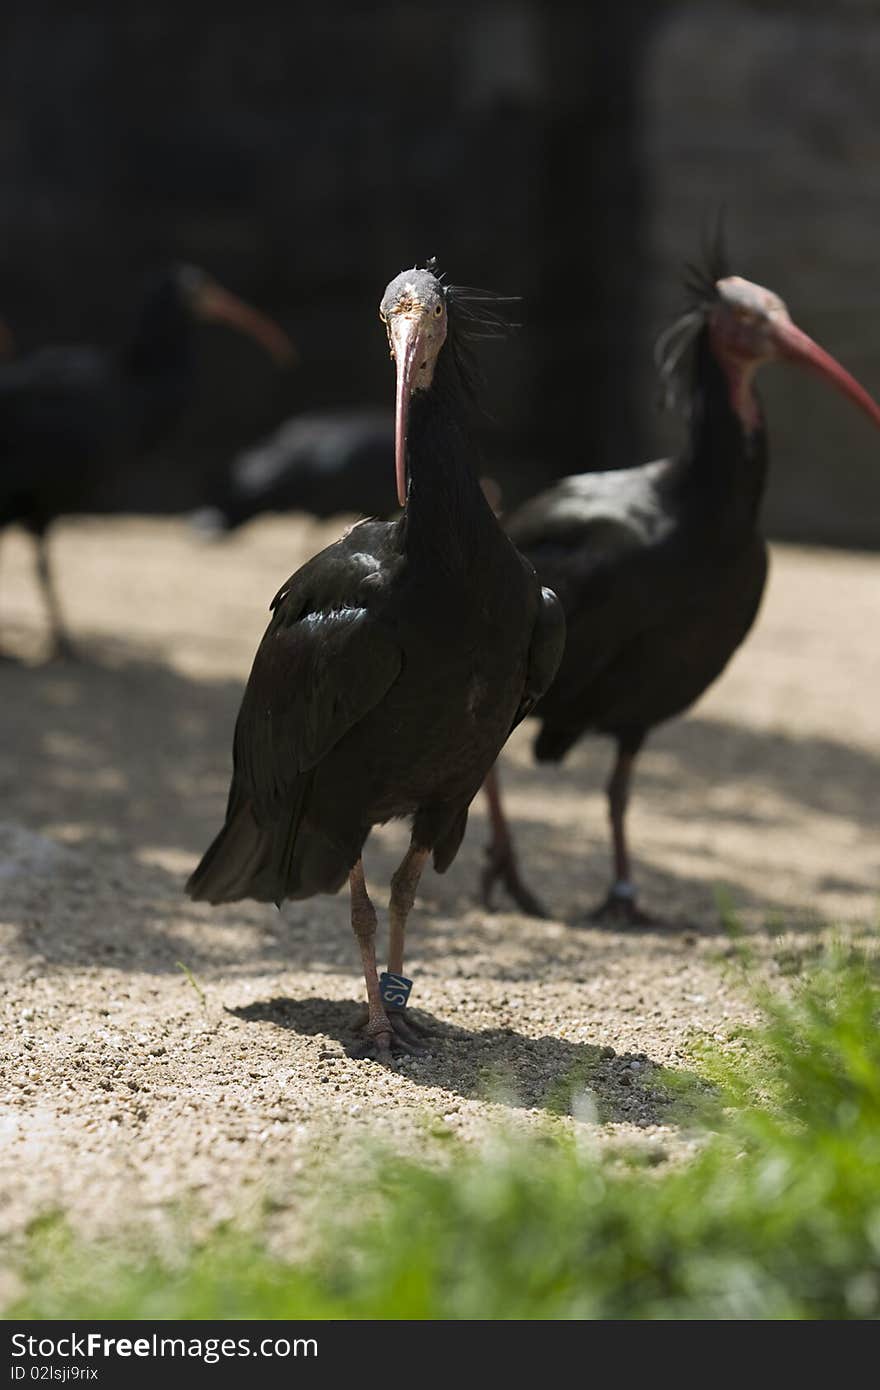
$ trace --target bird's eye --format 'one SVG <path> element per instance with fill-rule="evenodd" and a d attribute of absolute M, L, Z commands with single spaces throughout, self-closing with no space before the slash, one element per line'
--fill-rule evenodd
<path fill-rule="evenodd" d="M 440 317 L 443 312 L 443 308 L 442 303 L 438 302 L 435 307 L 434 312 L 435 317 Z"/>

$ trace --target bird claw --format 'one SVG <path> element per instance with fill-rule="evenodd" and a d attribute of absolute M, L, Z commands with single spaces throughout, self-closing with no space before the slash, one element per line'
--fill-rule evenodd
<path fill-rule="evenodd" d="M 519 909 L 526 915 L 541 919 L 547 919 L 549 915 L 539 900 L 521 880 L 515 859 L 509 852 L 497 852 L 490 846 L 486 849 L 487 863 L 481 875 L 480 890 L 480 901 L 485 910 L 491 912 L 495 910 L 493 900 L 493 890 L 496 883 L 500 882 Z"/>
<path fill-rule="evenodd" d="M 371 1060 L 388 1066 L 393 1060 L 393 1052 L 390 1040 L 390 1034 L 385 1032 L 369 1037 L 351 1047 L 348 1055 L 355 1060 Z"/>
<path fill-rule="evenodd" d="M 387 1010 L 384 1022 L 371 1025 L 367 1008 L 355 1024 L 355 1031 L 364 1033 L 364 1042 L 356 1044 L 350 1055 L 355 1058 L 369 1058 L 388 1064 L 394 1058 L 400 1056 L 426 1056 L 427 1049 L 421 1045 L 420 1038 L 429 1036 L 428 1030 L 414 1020 L 406 1010 Z"/>
<path fill-rule="evenodd" d="M 387 1009 L 387 1014 L 393 1030 L 396 1035 L 422 1051 L 426 1051 L 421 1045 L 422 1041 L 436 1036 L 436 1032 L 415 1019 L 407 1007 L 402 1009 Z"/>

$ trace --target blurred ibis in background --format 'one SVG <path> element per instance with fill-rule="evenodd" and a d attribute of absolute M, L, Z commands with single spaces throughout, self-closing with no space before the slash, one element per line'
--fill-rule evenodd
<path fill-rule="evenodd" d="M 391 461 L 394 450 L 394 420 L 391 411 L 365 408 L 340 408 L 335 410 L 308 412 L 287 419 L 272 435 L 237 454 L 226 470 L 212 503 L 193 514 L 193 524 L 206 531 L 231 530 L 266 512 L 302 511 L 323 519 L 346 512 L 386 518 L 398 510 Z"/>
<path fill-rule="evenodd" d="M 241 452 L 232 462 L 213 501 L 190 515 L 192 525 L 207 536 L 216 536 L 232 530 L 267 512 L 300 511 L 325 520 L 344 513 L 388 519 L 399 511 L 392 468 L 395 434 L 393 413 L 378 409 L 344 407 L 292 416 L 268 438 Z M 501 491 L 493 478 L 481 477 L 481 488 L 497 512 Z"/>
<path fill-rule="evenodd" d="M 289 362 L 293 349 L 285 333 L 272 321 L 227 291 L 196 266 L 175 266 L 158 277 L 147 294 L 130 341 L 114 352 L 83 345 L 60 346 L 43 349 L 0 368 L 0 527 L 18 522 L 33 534 L 38 548 L 38 571 L 50 617 L 55 651 L 70 651 L 49 563 L 47 532 L 53 520 L 63 515 L 89 512 L 105 477 L 163 442 L 176 429 L 195 390 L 195 321 L 226 323 L 251 336 L 279 362 Z"/>
<path fill-rule="evenodd" d="M 305 413 L 289 418 L 270 437 L 242 451 L 231 463 L 212 502 L 193 513 L 190 519 L 196 529 L 211 537 L 233 530 L 265 512 L 301 511 L 324 520 L 344 513 L 388 519 L 399 511 L 392 467 L 395 433 L 393 413 L 379 409 L 343 407 Z M 501 496 L 495 480 L 483 476 L 480 484 L 494 508 Z"/>
<path fill-rule="evenodd" d="M 469 806 L 510 732 L 549 685 L 560 659 L 564 638 L 562 609 L 504 534 L 480 486 L 467 424 L 475 386 L 468 339 L 499 317 L 485 296 L 447 286 L 429 269 L 411 269 L 391 280 L 379 305 L 397 372 L 394 460 L 399 520 L 362 522 L 299 569 L 275 596 L 271 620 L 256 655 L 235 729 L 232 778 L 225 824 L 186 885 L 192 898 L 217 903 L 249 898 L 278 903 L 350 886 L 352 927 L 360 949 L 368 1002 L 363 1051 L 382 1060 L 420 1045 L 406 1007 L 410 983 L 403 977 L 405 925 L 427 857 L 441 873 L 452 863 L 464 834 Z M 361 851 L 372 826 L 396 818 L 412 819 L 411 844 L 391 883 L 388 970 L 379 982 L 376 965 L 376 914 L 367 892 Z"/>
<path fill-rule="evenodd" d="M 610 892 L 592 918 L 627 923 L 651 922 L 638 906 L 624 821 L 636 757 L 650 729 L 688 709 L 720 674 L 753 625 L 765 586 L 769 557 L 760 529 L 760 511 L 768 461 L 766 427 L 754 380 L 758 366 L 775 361 L 794 363 L 822 377 L 880 425 L 880 408 L 836 361 L 795 326 L 777 294 L 729 273 L 719 245 L 707 271 L 691 270 L 689 310 L 658 341 L 658 366 L 667 386 L 684 385 L 689 405 L 688 440 L 680 455 L 626 470 L 587 473 L 564 479 L 517 510 L 505 525 L 510 536 L 561 600 L 567 620 L 567 646 L 556 680 L 534 713 L 541 723 L 533 748 L 538 761 L 559 761 L 585 732 L 613 738 L 617 754 L 607 790 L 613 848 L 613 876 Z M 494 882 L 501 881 L 524 912 L 544 914 L 520 876 L 511 836 L 502 808 L 496 772 L 486 782 L 492 832 L 482 884 L 483 901 L 489 906 Z"/>

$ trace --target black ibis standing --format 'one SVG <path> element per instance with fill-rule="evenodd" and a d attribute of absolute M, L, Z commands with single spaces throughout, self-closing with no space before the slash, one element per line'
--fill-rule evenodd
<path fill-rule="evenodd" d="M 273 615 L 255 658 L 236 725 L 226 823 L 186 885 L 191 897 L 215 903 L 251 898 L 279 903 L 350 885 L 352 926 L 361 952 L 368 1002 L 365 1050 L 379 1058 L 418 1046 L 404 1011 L 410 983 L 403 978 L 405 926 L 426 858 L 442 873 L 454 859 L 465 831 L 469 805 L 511 730 L 550 684 L 565 640 L 561 608 L 505 536 L 479 486 L 464 418 L 472 385 L 466 340 L 479 320 L 479 301 L 444 284 L 430 269 L 412 269 L 391 280 L 379 306 L 397 370 L 395 460 L 398 500 L 404 509 L 398 521 L 364 521 L 297 571 L 273 600 Z M 380 983 L 376 968 L 376 915 L 367 892 L 361 855 L 372 825 L 401 817 L 412 818 L 411 845 L 391 881 L 388 970 Z"/>
<path fill-rule="evenodd" d="M 47 531 L 54 518 L 94 510 L 96 496 L 107 476 L 166 439 L 180 421 L 194 389 L 194 320 L 228 323 L 251 335 L 279 361 L 288 361 L 293 350 L 287 337 L 276 324 L 220 286 L 204 272 L 193 266 L 175 266 L 158 277 L 145 299 L 131 340 L 116 352 L 84 346 L 51 346 L 0 369 L 0 527 L 19 522 L 34 535 L 38 549 L 38 570 L 50 617 L 56 650 L 68 648 L 49 564 Z"/>
<path fill-rule="evenodd" d="M 635 759 L 649 730 L 689 708 L 721 673 L 755 621 L 765 584 L 768 560 L 759 520 L 767 466 L 767 436 L 753 377 L 766 361 L 789 361 L 823 376 L 880 426 L 880 408 L 838 363 L 795 326 L 777 294 L 729 273 L 718 250 L 713 268 L 692 275 L 690 309 L 658 342 L 658 363 L 667 384 L 688 371 L 690 399 L 689 439 L 680 455 L 631 469 L 567 477 L 523 506 L 509 520 L 507 532 L 562 602 L 567 622 L 567 646 L 556 680 L 535 713 L 541 724 L 533 750 L 538 761 L 560 761 L 582 734 L 608 734 L 616 743 L 616 758 L 607 790 L 613 845 L 613 878 L 610 893 L 592 917 L 629 923 L 650 922 L 637 905 L 625 828 L 625 817 Z M 495 881 L 501 881 L 524 911 L 540 914 L 540 906 L 522 882 L 494 771 L 487 783 L 492 833 L 482 888 L 488 906 Z"/>

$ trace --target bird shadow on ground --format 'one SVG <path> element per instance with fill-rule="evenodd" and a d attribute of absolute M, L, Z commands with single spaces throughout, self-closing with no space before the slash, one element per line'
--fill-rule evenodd
<path fill-rule="evenodd" d="M 184 879 L 221 824 L 229 777 L 231 734 L 244 680 L 191 678 L 145 648 L 120 642 L 90 644 L 83 661 L 35 667 L 0 665 L 5 738 L 0 749 L 0 821 L 64 847 L 72 861 L 58 870 L 44 859 L 0 865 L 3 872 L 3 920 L 31 934 L 21 945 L 61 964 L 90 963 L 109 956 L 115 966 L 170 972 L 181 956 L 205 970 L 277 969 L 304 957 L 319 968 L 352 969 L 353 956 L 345 898 L 286 905 L 283 917 L 270 908 L 244 902 L 213 912 L 182 897 Z M 862 832 L 880 829 L 880 757 L 839 740 L 772 733 L 694 716 L 661 732 L 640 763 L 634 807 L 634 843 L 644 904 L 668 915 L 673 928 L 696 922 L 702 932 L 721 931 L 712 880 L 694 849 L 671 870 L 659 862 L 698 818 L 737 908 L 791 914 L 791 888 L 777 895 L 746 860 L 726 859 L 725 840 L 747 829 L 766 861 L 778 829 L 796 830 L 803 810 L 856 823 Z M 505 789 L 512 794 L 524 873 L 558 919 L 547 925 L 507 911 L 491 916 L 474 906 L 486 831 L 481 798 L 474 803 L 471 828 L 455 864 L 446 876 L 425 873 L 409 938 L 418 959 L 458 958 L 493 972 L 493 942 L 516 940 L 516 977 L 526 977 L 537 958 L 558 957 L 562 969 L 588 961 L 592 973 L 626 937 L 645 949 L 659 949 L 669 933 L 581 932 L 559 920 L 578 921 L 608 883 L 605 815 L 588 813 L 583 796 L 602 782 L 594 750 L 583 744 L 562 767 L 531 766 L 522 742 L 502 768 Z M 379 906 L 408 839 L 403 824 L 375 831 L 366 850 L 367 875 Z M 834 872 L 833 863 L 804 882 L 804 900 L 829 876 L 845 889 L 869 894 L 880 880 L 880 861 L 874 884 Z M 639 792 L 653 807 L 656 829 L 650 858 L 639 851 Z M 716 796 L 719 788 L 751 791 L 732 805 Z M 784 841 L 777 862 L 787 862 Z"/>
<path fill-rule="evenodd" d="M 617 1053 L 609 1046 L 571 1042 L 552 1036 L 531 1037 L 506 1027 L 473 1031 L 446 1024 L 422 1010 L 414 1010 L 414 1020 L 430 1030 L 425 1057 L 397 1059 L 391 1066 L 422 1087 L 441 1089 L 467 1099 L 490 1100 L 511 1108 L 596 1119 L 604 1123 L 634 1123 L 640 1126 L 679 1122 L 710 1105 L 713 1089 L 694 1072 L 654 1064 L 644 1053 Z M 358 1013 L 349 1002 L 312 997 L 298 1000 L 280 997 L 227 1010 L 244 1022 L 272 1026 L 304 1035 L 330 1037 L 341 1044 L 345 1058 L 356 1055 L 358 1036 L 354 1027 Z M 381 1066 L 360 1059 L 358 1066 Z"/>

